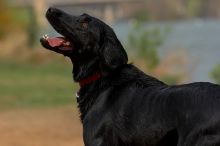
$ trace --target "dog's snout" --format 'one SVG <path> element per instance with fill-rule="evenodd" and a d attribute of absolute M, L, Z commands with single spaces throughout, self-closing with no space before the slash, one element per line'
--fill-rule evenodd
<path fill-rule="evenodd" d="M 46 16 L 51 16 L 49 15 L 57 16 L 61 14 L 61 11 L 60 10 L 56 8 L 50 7 L 47 11 Z"/>
<path fill-rule="evenodd" d="M 54 8 L 49 8 L 48 11 L 50 13 L 52 13 L 54 10 Z"/>

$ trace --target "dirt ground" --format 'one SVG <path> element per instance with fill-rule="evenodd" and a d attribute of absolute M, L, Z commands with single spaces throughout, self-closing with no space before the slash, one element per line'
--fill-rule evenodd
<path fill-rule="evenodd" d="M 77 109 L 72 107 L 58 107 L 60 108 L 40 109 L 25 109 L 1 111 L 0 114 L 0 146 L 83 146 L 82 137 L 82 128 L 80 123 L 79 116 Z"/>

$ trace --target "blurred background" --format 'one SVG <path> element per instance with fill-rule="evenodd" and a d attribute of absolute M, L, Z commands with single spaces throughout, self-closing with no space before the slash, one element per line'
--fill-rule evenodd
<path fill-rule="evenodd" d="M 75 93 L 79 88 L 77 84 L 73 83 L 72 76 L 72 66 L 69 60 L 61 55 L 56 54 L 42 48 L 39 42 L 39 38 L 44 34 L 49 34 L 49 36 L 59 35 L 49 25 L 44 16 L 48 7 L 53 6 L 64 10 L 69 13 L 76 15 L 87 13 L 101 19 L 114 28 L 115 32 L 127 51 L 129 56 L 129 60 L 147 73 L 156 77 L 169 84 L 174 84 L 187 83 L 197 81 L 206 81 L 220 83 L 220 17 L 219 0 L 61 0 L 0 0 L 0 132 L 0 146 L 82 146 L 82 130 L 79 118 L 75 97 Z"/>

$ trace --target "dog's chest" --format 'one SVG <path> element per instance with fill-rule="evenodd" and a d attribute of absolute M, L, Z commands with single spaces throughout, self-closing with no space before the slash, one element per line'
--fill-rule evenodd
<path fill-rule="evenodd" d="M 129 118 L 125 120 L 123 119 L 119 120 L 115 120 L 118 118 L 112 116 L 112 113 L 107 109 L 103 110 L 102 106 L 100 106 L 100 110 L 95 110 L 89 114 L 89 115 L 85 120 L 84 131 L 91 134 L 87 134 L 95 138 L 99 137 L 109 144 L 115 145 L 116 144 L 122 146 L 132 145 L 133 146 L 155 146 L 159 143 L 158 142 L 162 140 L 168 131 L 161 123 L 152 123 L 147 124 L 143 122 L 144 123 L 131 123 L 131 121 Z"/>

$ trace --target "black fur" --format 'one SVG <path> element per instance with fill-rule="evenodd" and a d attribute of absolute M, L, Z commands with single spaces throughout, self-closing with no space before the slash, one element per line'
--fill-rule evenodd
<path fill-rule="evenodd" d="M 83 135 L 85 146 L 220 146 L 220 86 L 215 84 L 201 82 L 175 86 L 169 86 L 162 82 L 152 77 L 145 74 L 133 65 L 127 64 L 127 55 L 112 29 L 108 25 L 97 19 L 86 14 L 77 17 L 67 14 L 60 10 L 54 8 L 50 8 L 47 13 L 47 17 L 52 26 L 60 33 L 70 40 L 74 47 L 73 51 L 61 51 L 55 50 L 47 45 L 44 41 L 41 41 L 44 47 L 70 57 L 74 65 L 73 68 L 74 80 L 79 81 L 91 75 L 96 72 L 102 72 L 103 77 L 80 89 L 78 102 L 83 126 Z"/>

